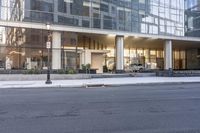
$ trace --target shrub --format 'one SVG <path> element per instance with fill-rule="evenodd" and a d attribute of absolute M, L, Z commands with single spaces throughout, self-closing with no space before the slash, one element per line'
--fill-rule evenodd
<path fill-rule="evenodd" d="M 86 70 L 86 65 L 82 64 L 81 66 L 82 70 Z"/>
<path fill-rule="evenodd" d="M 32 74 L 40 74 L 40 70 L 38 69 L 34 69 L 34 73 Z"/>
<path fill-rule="evenodd" d="M 29 69 L 24 73 L 27 74 L 40 74 L 40 71 L 37 69 Z"/>
<path fill-rule="evenodd" d="M 86 64 L 86 69 L 90 69 L 91 67 L 91 65 L 90 64 Z"/>
<path fill-rule="evenodd" d="M 74 68 L 70 68 L 68 69 L 67 70 L 67 74 L 76 74 L 76 70 L 72 69 Z"/>
<path fill-rule="evenodd" d="M 67 74 L 66 70 L 62 69 L 60 69 L 56 72 L 59 74 Z"/>
<path fill-rule="evenodd" d="M 103 72 L 108 72 L 108 68 L 105 64 L 103 67 Z"/>

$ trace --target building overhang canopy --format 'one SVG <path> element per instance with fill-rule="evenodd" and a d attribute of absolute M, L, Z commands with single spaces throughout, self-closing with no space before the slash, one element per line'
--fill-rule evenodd
<path fill-rule="evenodd" d="M 145 34 L 129 32 L 124 31 L 120 31 L 100 29 L 88 28 L 78 27 L 62 25 L 57 25 L 51 24 L 50 29 L 52 31 L 64 31 L 68 32 L 85 33 L 89 33 L 106 35 L 121 36 L 127 36 L 140 37 L 147 38 L 160 39 L 181 41 L 185 41 L 200 42 L 200 38 L 196 37 L 177 36 L 173 36 L 157 35 Z M 5 21 L 0 20 L 0 26 L 12 27 L 25 28 L 40 29 L 47 30 L 47 28 L 46 24 L 42 23 L 25 22 L 21 22 Z"/>

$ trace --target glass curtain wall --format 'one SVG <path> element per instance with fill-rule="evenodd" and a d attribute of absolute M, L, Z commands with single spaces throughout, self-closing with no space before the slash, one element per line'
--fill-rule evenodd
<path fill-rule="evenodd" d="M 0 27 L 1 32 L 0 43 L 0 69 L 47 69 L 47 51 L 46 46 L 48 31 L 44 30 L 18 28 Z M 61 50 L 61 63 L 62 69 L 73 68 L 80 68 L 80 53 L 86 50 L 92 50 L 101 51 L 105 50 L 110 52 L 104 54 L 104 60 L 105 60 L 104 64 L 110 71 L 114 70 L 115 60 L 115 48 L 113 44 L 108 45 L 110 40 L 109 41 L 107 37 L 107 42 L 102 41 L 103 36 L 93 36 L 81 34 L 62 32 L 61 35 L 61 49 L 52 49 L 52 51 Z M 125 64 L 124 65 L 126 70 L 131 64 L 141 64 L 144 68 L 149 69 L 164 69 L 164 54 L 163 49 L 144 48 L 137 46 L 134 47 L 128 47 L 130 48 L 125 47 L 124 52 L 124 60 Z M 175 49 L 173 53 L 173 69 L 186 69 L 186 57 L 185 50 L 179 50 Z M 52 52 L 50 56 L 52 58 Z"/>
<path fill-rule="evenodd" d="M 0 69 L 47 69 L 47 61 L 48 57 L 46 45 L 47 40 L 47 36 L 50 34 L 52 40 L 52 33 L 45 30 L 30 29 L 20 28 L 0 27 Z M 81 34 L 71 33 L 65 32 L 61 32 L 61 49 L 55 48 L 50 50 L 50 57 L 54 55 L 52 52 L 61 51 L 61 69 L 74 68 L 72 69 L 80 68 L 81 64 L 80 63 L 80 54 L 84 49 L 93 50 L 106 50 L 107 46 L 97 37 L 86 36 Z M 51 57 L 50 59 L 50 63 L 52 62 Z M 49 65 L 52 66 L 52 64 Z"/>
<path fill-rule="evenodd" d="M 53 24 L 58 24 L 71 26 L 102 29 L 123 31 L 139 33 L 151 34 L 183 36 L 184 34 L 184 0 L 97 0 L 34 0 L 1 0 L 0 11 L 0 20 L 13 21 L 38 22 L 45 23 L 49 22 Z"/>
<path fill-rule="evenodd" d="M 128 69 L 131 64 L 141 64 L 146 70 L 155 69 L 164 69 L 164 51 L 161 49 L 153 49 L 135 48 L 124 49 L 125 55 L 124 59 L 125 61 L 125 65 L 124 63 L 125 69 L 125 70 Z M 178 69 L 176 70 L 182 69 L 186 69 L 186 57 L 185 50 L 174 50 L 173 53 L 173 69 Z"/>
<path fill-rule="evenodd" d="M 163 50 L 157 49 L 151 49 L 135 48 L 131 48 L 130 51 L 130 64 L 128 65 L 133 64 L 140 64 L 146 69 L 163 69 L 164 62 L 163 59 L 164 61 L 163 54 Z"/>
<path fill-rule="evenodd" d="M 185 0 L 185 4 L 186 2 L 185 7 L 186 7 L 185 14 L 186 18 L 185 16 L 185 25 L 186 31 L 185 35 L 187 36 L 200 37 L 200 0 Z"/>
<path fill-rule="evenodd" d="M 0 60 L 1 64 L 0 67 L 3 69 L 47 69 L 47 51 L 46 47 L 47 35 L 47 31 L 37 30 L 32 29 L 16 28 L 0 27 L 2 33 L 2 40 L 0 44 L 0 55 L 1 53 Z"/>
<path fill-rule="evenodd" d="M 186 54 L 185 50 L 174 50 L 173 53 L 173 68 L 178 70 L 179 69 L 186 69 L 186 56 L 185 52 Z"/>

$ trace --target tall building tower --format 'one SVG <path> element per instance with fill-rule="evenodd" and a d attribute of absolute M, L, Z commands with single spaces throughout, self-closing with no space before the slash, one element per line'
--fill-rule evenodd
<path fill-rule="evenodd" d="M 191 36 L 200 37 L 200 0 L 186 0 L 185 3 L 185 9 L 186 7 L 185 14 L 185 28 L 186 30 L 185 35 L 187 36 Z"/>

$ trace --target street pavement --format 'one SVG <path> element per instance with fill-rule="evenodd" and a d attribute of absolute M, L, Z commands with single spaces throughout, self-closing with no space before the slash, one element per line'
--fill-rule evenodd
<path fill-rule="evenodd" d="M 12 88 L 0 89 L 0 133 L 200 133 L 200 83 L 181 83 L 176 84 L 154 84 L 136 85 L 109 87 L 67 88 Z"/>

